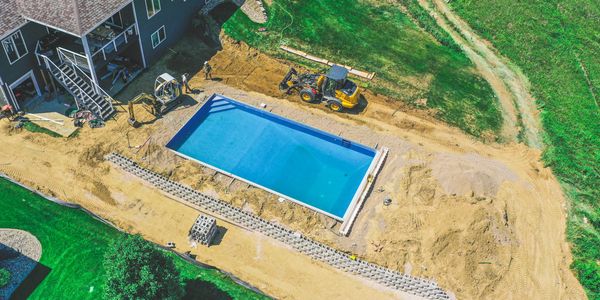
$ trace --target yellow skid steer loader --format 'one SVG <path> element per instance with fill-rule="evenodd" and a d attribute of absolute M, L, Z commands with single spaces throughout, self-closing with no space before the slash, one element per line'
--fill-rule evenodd
<path fill-rule="evenodd" d="M 333 65 L 326 74 L 315 74 L 307 73 L 299 74 L 293 67 L 279 84 L 279 88 L 289 94 L 295 91 L 299 93 L 301 100 L 305 102 L 320 102 L 325 103 L 332 111 L 341 112 L 344 108 L 351 109 L 358 105 L 360 94 L 359 89 L 356 84 L 347 78 L 349 71 L 345 68 L 337 65 Z"/>

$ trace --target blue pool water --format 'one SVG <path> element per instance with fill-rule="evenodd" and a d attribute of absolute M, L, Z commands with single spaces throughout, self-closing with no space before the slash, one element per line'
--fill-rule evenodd
<path fill-rule="evenodd" d="M 356 143 L 349 142 L 338 137 L 218 95 L 213 95 L 170 141 L 167 147 L 185 156 L 290 198 L 317 209 L 339 219 L 343 219 L 348 207 L 367 172 L 376 154 L 375 150 Z"/>

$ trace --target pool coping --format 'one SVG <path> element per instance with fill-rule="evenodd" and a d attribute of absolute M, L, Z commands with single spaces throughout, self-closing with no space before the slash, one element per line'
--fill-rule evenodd
<path fill-rule="evenodd" d="M 227 176 L 234 178 L 250 185 L 264 190 L 285 199 L 342 222 L 340 233 L 346 236 L 363 203 L 370 190 L 370 187 L 382 165 L 387 153 L 387 148 L 384 148 L 385 152 L 365 146 L 359 143 L 351 142 L 355 145 L 373 150 L 375 154 L 353 197 L 344 213 L 343 217 L 339 217 L 330 213 L 284 194 L 273 190 L 251 181 L 189 156 L 168 147 L 168 145 L 203 107 L 218 97 L 234 102 L 234 105 L 239 105 L 270 116 L 289 122 L 325 135 L 335 137 L 335 135 L 325 131 L 273 113 L 265 111 L 253 106 L 220 94 L 215 93 L 207 98 L 183 124 L 169 140 L 164 146 L 176 155 L 188 160 L 196 162 L 203 166 L 207 167 Z M 342 141 L 344 139 L 338 136 Z"/>
<path fill-rule="evenodd" d="M 349 219 L 344 216 L 344 220 L 340 227 L 339 233 L 345 236 L 348 234 L 357 216 L 372 188 L 377 176 L 381 170 L 389 152 L 388 148 L 382 146 L 381 150 L 377 150 L 376 155 L 373 160 L 371 165 L 367 171 L 365 177 L 359 186 L 356 193 L 347 210 L 346 213 L 350 213 Z M 365 178 L 367 182 L 364 182 Z"/>

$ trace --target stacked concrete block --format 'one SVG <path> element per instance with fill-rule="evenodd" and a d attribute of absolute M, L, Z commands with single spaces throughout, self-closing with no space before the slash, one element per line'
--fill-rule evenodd
<path fill-rule="evenodd" d="M 312 240 L 282 226 L 263 219 L 253 214 L 235 207 L 223 201 L 201 193 L 189 187 L 173 181 L 139 166 L 132 160 L 118 154 L 107 155 L 106 159 L 123 170 L 140 178 L 164 192 L 174 197 L 239 226 L 264 234 L 290 246 L 297 251 L 341 270 L 367 278 L 386 286 L 418 296 L 430 299 L 450 299 L 449 295 L 434 282 L 429 280 L 418 278 L 381 267 L 377 265 L 358 259 L 325 245 Z"/>
<path fill-rule="evenodd" d="M 190 230 L 188 236 L 190 242 L 194 242 L 199 243 L 206 246 L 209 246 L 217 232 L 216 220 L 214 218 L 203 215 L 199 215 Z"/>

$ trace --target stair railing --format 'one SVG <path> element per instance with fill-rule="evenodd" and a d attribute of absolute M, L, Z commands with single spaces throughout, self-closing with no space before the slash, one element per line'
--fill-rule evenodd
<path fill-rule="evenodd" d="M 36 54 L 42 58 L 44 62 L 46 67 L 50 72 L 50 73 L 56 77 L 60 77 L 59 80 L 63 85 L 63 86 L 69 90 L 71 90 L 65 82 L 71 83 L 76 88 L 80 98 L 84 101 L 85 97 L 94 105 L 98 108 L 98 114 L 102 112 L 101 106 L 84 90 L 77 84 L 61 69 L 48 57 L 42 54 Z M 79 110 L 81 108 L 77 100 L 76 104 Z M 56 75 L 53 70 L 57 71 L 59 75 Z M 98 117 L 102 118 L 102 116 L 100 115 Z"/>
<path fill-rule="evenodd" d="M 83 74 L 83 75 L 92 88 L 108 102 L 111 109 L 114 110 L 113 106 L 112 102 L 113 104 L 114 99 L 98 84 L 88 76 L 86 72 L 79 68 L 78 64 L 72 60 L 67 56 L 59 50 L 59 56 L 61 59 L 61 61 L 65 61 L 75 68 L 78 72 L 79 74 Z"/>
<path fill-rule="evenodd" d="M 86 56 L 61 47 L 56 48 L 59 58 L 62 63 L 66 57 L 70 62 L 80 67 L 87 69 L 89 68 L 88 62 L 88 58 Z"/>
<path fill-rule="evenodd" d="M 124 47 L 126 46 L 131 38 L 139 34 L 136 29 L 135 24 L 132 24 L 117 35 L 110 41 L 108 42 L 98 50 L 92 54 L 92 61 L 96 57 L 101 55 L 104 60 L 108 59 L 105 54 L 114 52 L 116 53 L 121 45 Z M 123 40 L 124 43 L 118 43 L 119 39 Z M 108 48 L 112 46 L 112 51 Z"/>

